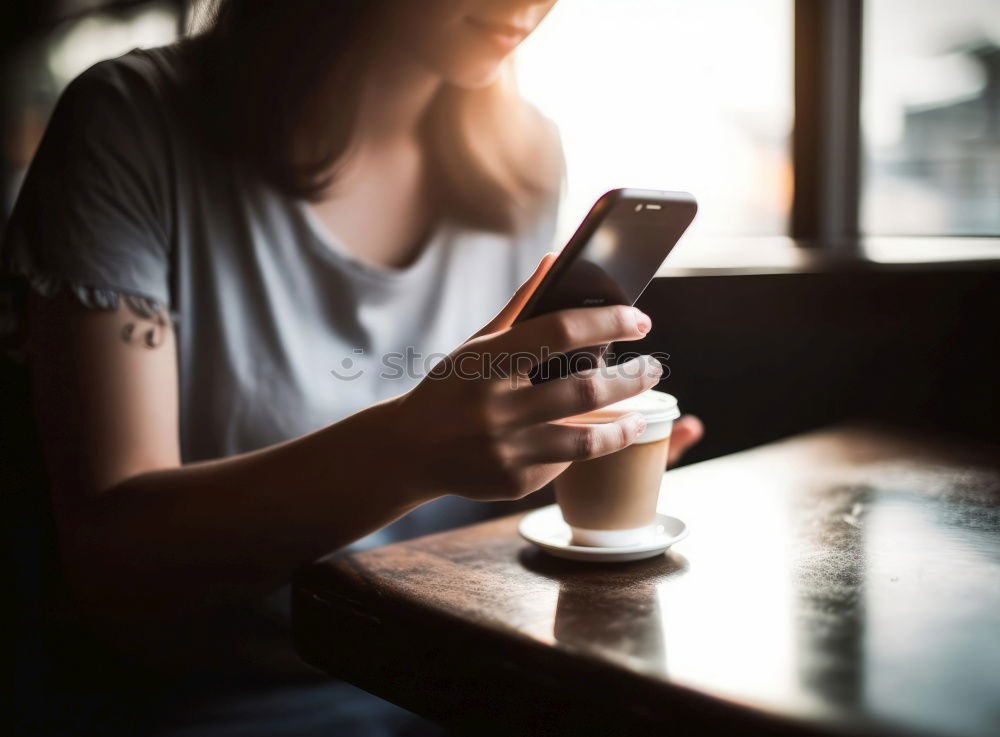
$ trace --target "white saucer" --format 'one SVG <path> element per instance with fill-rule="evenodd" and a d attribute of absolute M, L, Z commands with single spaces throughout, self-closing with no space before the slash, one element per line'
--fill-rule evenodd
<path fill-rule="evenodd" d="M 519 532 L 522 537 L 553 555 L 564 559 L 598 562 L 622 562 L 639 560 L 656 556 L 667 550 L 670 546 L 686 537 L 689 532 L 684 522 L 674 517 L 658 514 L 655 521 L 653 540 L 635 545 L 603 548 L 571 545 L 571 529 L 564 521 L 557 505 L 553 504 L 531 512 L 520 521 Z"/>

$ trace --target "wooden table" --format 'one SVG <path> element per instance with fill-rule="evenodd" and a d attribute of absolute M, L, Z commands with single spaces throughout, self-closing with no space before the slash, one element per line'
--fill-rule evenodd
<path fill-rule="evenodd" d="M 632 564 L 583 564 L 553 559 L 517 537 L 518 515 L 357 554 L 325 558 L 301 573 L 293 601 L 297 647 L 306 661 L 419 713 L 473 734 L 844 734 L 1000 735 L 1000 448 L 853 424 L 802 436 L 666 473 L 660 510 L 685 519 L 692 534 L 665 556 Z"/>

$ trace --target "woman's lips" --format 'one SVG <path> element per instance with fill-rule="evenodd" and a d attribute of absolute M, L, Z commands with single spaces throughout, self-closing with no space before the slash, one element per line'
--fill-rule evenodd
<path fill-rule="evenodd" d="M 503 51 L 510 51 L 527 36 L 527 30 L 511 24 L 494 21 L 489 21 L 473 17 L 466 17 L 466 22 L 479 33 Z"/>

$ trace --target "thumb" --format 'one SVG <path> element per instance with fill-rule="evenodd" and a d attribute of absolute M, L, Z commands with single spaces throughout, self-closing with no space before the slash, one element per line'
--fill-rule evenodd
<path fill-rule="evenodd" d="M 527 302 L 550 268 L 558 255 L 554 252 L 548 252 L 542 258 L 532 275 L 520 286 L 504 308 L 486 325 L 474 337 L 499 331 L 509 327 Z"/>

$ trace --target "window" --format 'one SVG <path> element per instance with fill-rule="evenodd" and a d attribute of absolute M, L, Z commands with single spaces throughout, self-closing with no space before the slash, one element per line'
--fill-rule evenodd
<path fill-rule="evenodd" d="M 991 0 L 866 0 L 864 7 L 863 104 L 864 175 L 861 218 L 863 232 L 874 235 L 1000 235 L 1000 1 Z"/>
<path fill-rule="evenodd" d="M 178 10 L 171 2 L 147 2 L 127 11 L 109 12 L 93 12 L 65 25 L 52 33 L 48 40 L 48 71 L 53 75 L 55 83 L 61 88 L 86 69 L 101 60 L 116 57 L 138 47 L 151 47 L 169 43 L 177 38 L 179 23 Z"/>
<path fill-rule="evenodd" d="M 792 113 L 792 0 L 561 0 L 518 52 L 518 79 L 522 92 L 560 127 L 567 159 L 568 188 L 560 230 L 565 239 L 599 195 L 618 186 L 689 190 L 697 196 L 701 208 L 692 232 L 712 235 L 771 236 L 786 233 L 792 185 L 789 147 Z"/>

